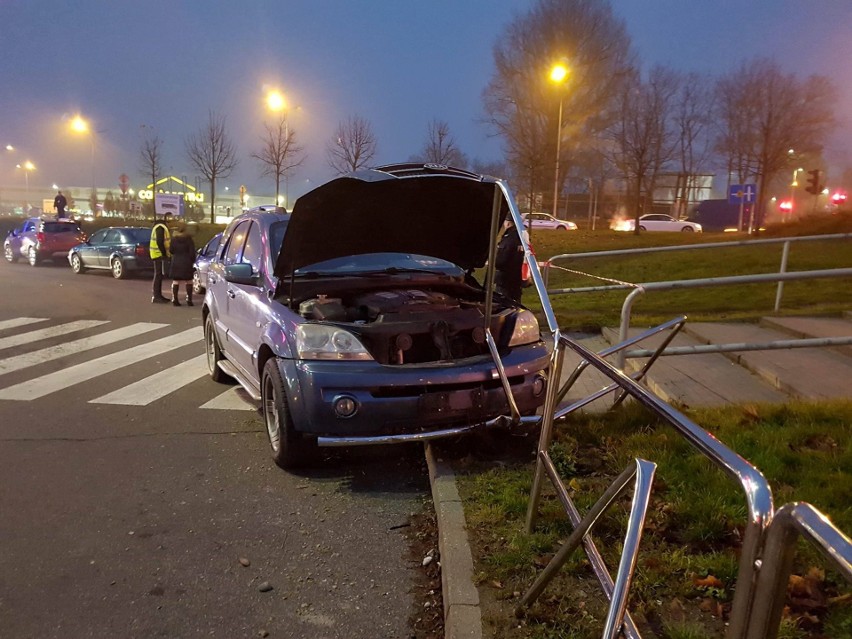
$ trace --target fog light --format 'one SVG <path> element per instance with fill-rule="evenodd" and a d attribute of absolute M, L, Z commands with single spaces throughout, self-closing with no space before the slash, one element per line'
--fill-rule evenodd
<path fill-rule="evenodd" d="M 334 399 L 333 404 L 334 410 L 337 417 L 344 418 L 352 417 L 358 411 L 358 404 L 356 400 L 349 396 L 339 396 Z"/>
<path fill-rule="evenodd" d="M 545 381 L 544 377 L 540 375 L 536 375 L 532 384 L 532 391 L 534 396 L 537 397 L 543 393 L 545 389 Z"/>

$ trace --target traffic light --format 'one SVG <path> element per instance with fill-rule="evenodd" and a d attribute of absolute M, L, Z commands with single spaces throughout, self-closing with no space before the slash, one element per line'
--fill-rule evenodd
<path fill-rule="evenodd" d="M 822 190 L 822 186 L 820 185 L 820 181 L 821 171 L 816 169 L 807 172 L 810 176 L 807 181 L 808 185 L 805 190 L 809 193 L 814 195 L 818 195 Z"/>

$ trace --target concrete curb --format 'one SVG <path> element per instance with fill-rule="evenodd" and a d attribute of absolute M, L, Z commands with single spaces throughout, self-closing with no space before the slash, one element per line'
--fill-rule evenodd
<path fill-rule="evenodd" d="M 425 454 L 428 467 L 433 501 L 437 518 L 445 627 L 445 639 L 482 639 L 482 624 L 479 594 L 473 582 L 473 559 L 467 539 L 464 511 L 457 488 L 454 474 L 449 465 L 436 458 L 432 446 L 426 442 Z"/>

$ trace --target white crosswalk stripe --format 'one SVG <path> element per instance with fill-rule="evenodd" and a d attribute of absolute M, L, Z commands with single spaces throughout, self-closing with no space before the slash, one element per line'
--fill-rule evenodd
<path fill-rule="evenodd" d="M 93 336 L 79 339 L 39 350 L 0 360 L 0 375 L 24 369 L 41 363 L 50 361 L 110 344 L 161 328 L 166 328 L 169 324 L 153 323 L 139 323 Z"/>
<path fill-rule="evenodd" d="M 207 373 L 206 355 L 201 355 L 164 370 L 116 391 L 90 401 L 92 403 L 131 405 L 145 406 L 206 375 Z"/>
<path fill-rule="evenodd" d="M 47 338 L 69 334 L 108 323 L 108 321 L 102 320 L 80 320 L 33 331 L 18 335 L 0 338 L 0 350 L 31 343 Z"/>
<path fill-rule="evenodd" d="M 47 318 L 34 318 L 22 317 L 20 318 L 16 318 L 0 321 L 0 330 L 4 330 L 21 326 L 25 326 L 32 323 L 47 321 Z"/>
<path fill-rule="evenodd" d="M 0 390 L 0 399 L 30 401 L 81 383 L 137 362 L 160 355 L 164 352 L 190 344 L 203 338 L 203 331 L 200 326 L 180 333 L 95 359 L 21 383 Z"/>
<path fill-rule="evenodd" d="M 0 350 L 16 347 L 34 346 L 35 350 L 0 359 L 0 376 L 19 371 L 106 346 L 119 344 L 123 341 L 158 330 L 170 328 L 171 324 L 142 322 L 104 331 L 106 320 L 76 320 L 43 328 L 34 328 L 25 332 L 0 338 Z M 0 389 L 0 400 L 31 401 L 108 374 L 112 372 L 193 344 L 203 345 L 203 330 L 198 327 L 76 364 Z M 169 395 L 190 384 L 207 376 L 206 355 L 192 355 L 186 360 L 88 401 L 87 403 L 134 406 L 146 406 Z M 228 390 L 216 391 L 217 395 L 199 407 L 207 409 L 233 411 L 256 411 L 256 405 L 239 386 L 221 387 Z M 37 343 L 42 340 L 68 335 L 81 330 L 99 329 L 103 332 L 39 349 Z M 45 318 L 20 317 L 0 321 L 0 332 L 49 320 Z M 204 350 L 199 347 L 194 353 Z"/>

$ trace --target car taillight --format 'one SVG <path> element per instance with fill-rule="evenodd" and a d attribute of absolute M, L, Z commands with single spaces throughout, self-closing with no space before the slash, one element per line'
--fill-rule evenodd
<path fill-rule="evenodd" d="M 36 233 L 36 241 L 39 243 L 44 243 L 45 241 L 45 233 L 40 231 Z"/>
<path fill-rule="evenodd" d="M 136 256 L 140 257 L 144 257 L 147 253 L 147 247 L 146 247 L 142 245 L 137 245 L 135 251 Z"/>

